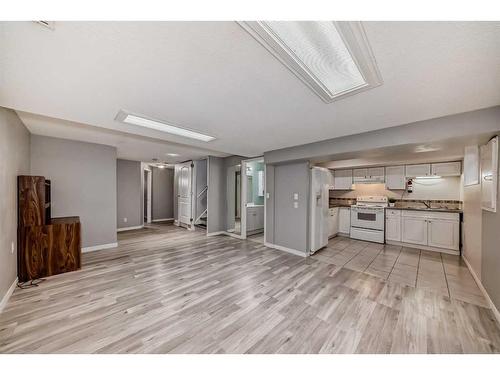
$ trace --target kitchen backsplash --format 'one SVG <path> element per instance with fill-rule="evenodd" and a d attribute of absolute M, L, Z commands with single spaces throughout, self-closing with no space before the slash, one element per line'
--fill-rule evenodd
<path fill-rule="evenodd" d="M 445 177 L 436 179 L 413 179 L 413 193 L 408 193 L 404 190 L 387 190 L 384 184 L 359 184 L 353 185 L 354 190 L 330 190 L 330 198 L 344 198 L 354 200 L 359 196 L 379 195 L 402 200 L 432 200 L 461 201 L 461 177 Z"/>
<path fill-rule="evenodd" d="M 396 199 L 395 207 L 401 208 L 412 207 L 419 207 L 426 208 L 425 202 L 429 204 L 433 208 L 461 209 L 463 202 L 459 200 L 430 200 L 408 199 Z M 356 199 L 350 198 L 334 198 L 330 197 L 329 203 L 330 207 L 335 206 L 350 206 L 356 203 Z"/>

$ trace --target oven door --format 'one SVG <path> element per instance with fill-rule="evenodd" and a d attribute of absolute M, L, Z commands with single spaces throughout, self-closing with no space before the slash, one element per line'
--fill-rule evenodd
<path fill-rule="evenodd" d="M 376 208 L 369 208 L 351 207 L 351 226 L 361 228 L 379 230 L 384 230 L 384 209 Z"/>

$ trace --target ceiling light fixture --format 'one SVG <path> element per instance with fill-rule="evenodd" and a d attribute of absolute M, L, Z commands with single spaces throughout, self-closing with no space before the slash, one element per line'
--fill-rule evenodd
<path fill-rule="evenodd" d="M 166 153 L 167 156 L 176 157 L 181 155 L 174 153 Z"/>
<path fill-rule="evenodd" d="M 307 21 L 251 21 L 238 23 L 326 102 L 330 103 L 343 97 L 378 86 L 383 83 L 361 22 Z"/>
<path fill-rule="evenodd" d="M 129 124 L 131 124 L 148 128 L 179 136 L 185 137 L 202 141 L 207 142 L 211 141 L 215 139 L 215 137 L 204 134 L 191 130 L 172 125 L 162 121 L 150 119 L 143 116 L 133 114 L 120 110 L 115 119 L 115 120 L 123 122 Z"/>

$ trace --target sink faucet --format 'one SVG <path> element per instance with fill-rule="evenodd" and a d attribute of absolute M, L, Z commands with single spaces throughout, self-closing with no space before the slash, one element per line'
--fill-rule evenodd
<path fill-rule="evenodd" d="M 431 207 L 431 205 L 430 201 L 422 201 L 422 202 L 426 207 L 426 208 L 430 209 Z"/>

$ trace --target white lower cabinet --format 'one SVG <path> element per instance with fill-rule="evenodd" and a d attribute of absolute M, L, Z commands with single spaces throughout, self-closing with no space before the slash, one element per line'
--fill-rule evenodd
<path fill-rule="evenodd" d="M 425 218 L 415 217 L 406 217 L 402 216 L 402 242 L 423 245 L 427 245 L 427 222 Z"/>
<path fill-rule="evenodd" d="M 339 227 L 339 207 L 329 208 L 329 229 L 328 233 L 329 237 L 333 237 L 333 236 L 337 235 Z"/>
<path fill-rule="evenodd" d="M 427 224 L 428 230 L 428 246 L 448 249 L 459 250 L 459 222 L 448 220 L 430 219 Z"/>
<path fill-rule="evenodd" d="M 449 213 L 402 210 L 400 221 L 400 231 L 398 234 L 398 220 L 397 216 L 386 213 L 386 240 L 418 245 L 431 249 L 434 248 L 459 251 L 460 227 L 460 218 L 458 213 Z"/>
<path fill-rule="evenodd" d="M 247 206 L 247 214 L 246 231 L 249 232 L 262 229 L 264 228 L 264 206 Z"/>
<path fill-rule="evenodd" d="M 339 233 L 345 234 L 349 234 L 350 232 L 350 208 L 348 207 L 340 207 L 339 210 L 339 230 L 338 228 Z"/>
<path fill-rule="evenodd" d="M 386 218 L 386 225 L 385 232 L 386 240 L 390 241 L 394 241 L 401 242 L 401 216 L 399 215 L 387 215 Z"/>

